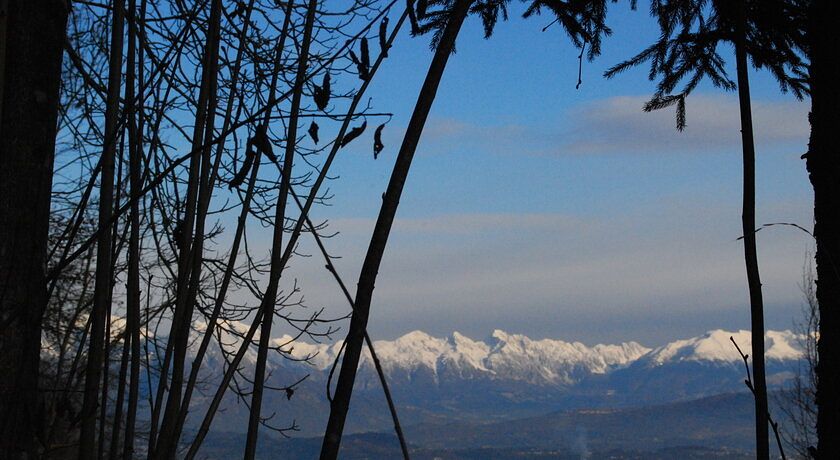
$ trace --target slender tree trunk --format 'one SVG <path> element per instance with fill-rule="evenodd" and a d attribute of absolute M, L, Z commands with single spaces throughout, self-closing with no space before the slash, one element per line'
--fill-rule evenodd
<path fill-rule="evenodd" d="M 196 210 L 201 208 L 201 202 L 209 199 L 210 191 L 206 189 L 209 179 L 211 146 L 206 141 L 208 130 L 212 134 L 215 111 L 219 34 L 222 5 L 221 0 L 212 0 L 210 18 L 204 55 L 203 72 L 192 143 L 194 155 L 190 167 L 190 179 L 188 185 L 186 208 L 182 222 L 182 237 L 179 256 L 176 304 L 169 340 L 173 343 L 171 356 L 172 377 L 156 450 L 155 458 L 174 458 L 177 445 L 175 434 L 180 407 L 184 377 L 185 360 L 190 328 L 203 256 L 204 214 L 196 215 Z"/>
<path fill-rule="evenodd" d="M 286 209 L 291 183 L 291 174 L 296 147 L 298 118 L 307 72 L 312 33 L 318 4 L 318 0 L 310 0 L 308 6 L 304 27 L 304 33 L 298 60 L 298 65 L 295 80 L 295 88 L 292 97 L 280 189 L 276 207 L 269 282 L 261 303 L 262 321 L 253 386 L 244 458 L 248 460 L 252 460 L 255 456 L 261 413 L 261 406 L 264 387 L 265 370 L 279 281 L 285 264 L 282 247 Z"/>
<path fill-rule="evenodd" d="M 85 376 L 84 400 L 81 414 L 82 420 L 80 439 L 79 458 L 85 460 L 94 458 L 96 450 L 96 411 L 103 365 L 106 359 L 103 355 L 108 306 L 111 297 L 112 279 L 112 233 L 103 227 L 109 225 L 113 211 L 114 167 L 119 111 L 119 95 L 121 87 L 124 15 L 122 0 L 115 0 L 113 4 L 113 14 L 110 53 L 108 90 L 105 120 L 105 129 L 99 202 L 99 233 L 97 243 L 97 262 L 89 348 Z"/>
<path fill-rule="evenodd" d="M 50 205 L 63 47 L 68 12 L 66 3 L 56 0 L 0 0 L 0 130 L 0 376 L 0 458 L 36 457 L 42 418 L 38 393 L 42 315 L 46 305 L 46 260 Z"/>
<path fill-rule="evenodd" d="M 123 454 L 123 460 L 133 459 L 135 429 L 140 379 L 140 213 L 138 200 L 132 200 L 129 221 L 130 229 L 128 259 L 126 314 L 126 343 L 130 343 L 130 375 Z M 134 89 L 135 73 L 139 78 L 139 87 L 143 88 L 143 48 L 136 45 L 139 34 L 135 0 L 129 0 L 129 37 L 128 41 L 129 55 L 127 65 L 130 69 L 127 76 L 126 99 L 128 103 L 129 171 L 130 190 L 133 195 L 142 188 L 141 170 L 142 156 L 142 109 L 144 100 L 141 93 L 135 94 Z M 145 20 L 146 0 L 142 0 L 140 20 Z M 135 53 L 140 55 L 135 63 Z M 138 98 L 135 104 L 134 96 Z"/>
<path fill-rule="evenodd" d="M 195 458 L 207 434 L 224 395 L 237 369 L 261 325 L 263 311 L 259 308 L 251 325 L 242 339 L 239 348 L 230 363 L 213 397 L 192 443 L 185 457 L 186 460 Z M 340 142 L 353 115 L 348 114 L 332 149 L 309 193 L 306 203 L 297 224 L 290 237 L 279 266 L 284 267 L 290 258 L 301 232 L 305 217 L 317 197 L 320 185 L 324 182 L 331 164 L 340 146 Z M 344 52 L 349 43 L 339 48 L 329 59 L 320 62 L 313 71 L 307 75 L 306 81 L 326 68 L 339 56 Z M 371 24 L 376 22 L 387 13 L 396 2 L 394 0 L 376 16 L 372 20 Z M 278 97 L 274 105 L 294 94 L 294 88 Z M 272 105 L 267 105 L 266 110 L 272 109 Z M 394 42 L 392 37 L 389 43 Z M 362 86 L 365 88 L 367 83 Z"/>
<path fill-rule="evenodd" d="M 123 406 L 134 334 L 132 328 L 138 326 L 133 315 L 135 311 L 139 312 L 139 229 L 138 202 L 133 200 L 129 217 L 129 233 L 128 276 L 126 290 L 126 324 L 123 336 L 123 346 L 121 356 L 116 400 L 108 459 L 118 458 L 122 425 Z M 128 140 L 129 162 L 128 171 L 131 190 L 137 190 L 135 180 L 139 181 L 139 167 L 136 149 L 137 145 L 136 92 L 135 88 L 136 76 L 136 0 L 129 0 L 126 15 L 128 27 L 128 37 L 125 80 L 125 96 L 126 128 Z M 133 177 L 136 171 L 138 178 Z"/>
<path fill-rule="evenodd" d="M 750 300 L 753 379 L 755 403 L 756 458 L 762 460 L 769 459 L 768 408 L 765 369 L 764 322 L 763 302 L 757 254 L 755 231 L 755 151 L 752 120 L 747 56 L 745 46 L 745 18 L 746 0 L 742 0 L 739 27 L 735 41 L 738 90 L 740 109 L 743 157 L 743 197 L 742 220 L 744 240 L 744 250 Z"/>
<path fill-rule="evenodd" d="M 365 342 L 370 354 L 385 396 L 394 427 L 395 432 L 398 438 L 403 456 L 404 460 L 409 460 L 410 456 L 406 441 L 401 426 L 393 399 L 380 361 L 374 347 L 373 342 L 370 338 L 369 334 L 365 331 L 364 338 Z M 343 280 L 338 273 L 336 268 L 332 262 L 332 259 L 325 247 L 316 227 L 307 215 L 305 219 L 306 223 L 309 228 L 324 259 L 326 269 L 332 274 L 350 305 L 351 309 L 356 310 L 353 299 Z M 293 195 L 301 211 L 303 211 L 303 206 L 298 199 L 296 195 Z M 398 27 L 406 17 L 405 13 L 401 18 L 397 26 Z"/>
<path fill-rule="evenodd" d="M 333 460 L 337 458 L 344 426 L 366 331 L 375 282 L 402 191 L 419 141 L 448 60 L 454 48 L 456 39 L 473 0 L 457 0 L 453 7 L 428 71 L 406 131 L 383 201 L 359 278 L 354 309 L 347 337 L 344 356 L 320 455 L 321 460 Z"/>
<path fill-rule="evenodd" d="M 810 45 L 811 133 L 807 158 L 807 168 L 814 191 L 814 234 L 816 238 L 817 298 L 819 305 L 819 328 L 817 374 L 817 455 L 820 460 L 840 458 L 840 155 L 838 151 L 840 127 L 840 62 L 836 57 L 840 42 L 836 27 L 840 19 L 840 4 L 835 0 L 813 0 L 810 6 L 808 32 Z"/>
<path fill-rule="evenodd" d="M 197 380 L 202 361 L 211 340 L 230 284 L 247 218 L 259 167 L 259 151 L 257 151 L 255 160 L 235 232 L 228 263 L 205 331 L 198 349 L 192 362 L 189 376 L 187 380 L 175 429 L 174 438 L 180 439 L 188 412 L 192 394 Z M 224 137 L 232 122 L 232 116 L 243 55 L 247 46 L 247 35 L 255 0 L 249 0 L 244 16 L 244 23 L 239 38 L 240 44 L 232 71 L 232 79 L 221 136 L 222 140 L 218 141 L 215 162 L 211 176 L 211 190 L 216 179 L 220 162 L 224 149 Z M 289 2 L 287 17 L 294 3 Z M 266 114 L 266 120 L 272 112 L 268 110 Z M 206 214 L 206 207 L 202 212 Z M 286 33 L 283 34 L 284 40 Z"/>

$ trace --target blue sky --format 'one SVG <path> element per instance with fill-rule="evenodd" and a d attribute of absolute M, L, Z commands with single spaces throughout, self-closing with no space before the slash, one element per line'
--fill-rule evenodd
<path fill-rule="evenodd" d="M 587 342 L 635 340 L 651 345 L 717 328 L 746 328 L 749 324 L 747 290 L 740 241 L 741 165 L 737 97 L 703 86 L 688 100 L 688 127 L 684 133 L 675 132 L 672 111 L 644 115 L 640 106 L 653 89 L 643 68 L 607 81 L 601 77 L 605 69 L 647 46 L 656 35 L 644 6 L 635 13 L 622 1 L 609 15 L 615 34 L 604 41 L 602 56 L 583 65 L 583 86 L 577 91 L 577 53 L 558 26 L 541 33 L 549 16 L 521 20 L 521 5 L 514 4 L 509 22 L 499 24 L 493 38 L 484 41 L 478 19 L 467 21 L 449 63 L 416 156 L 378 280 L 371 315 L 371 335 L 389 339 L 418 328 L 440 336 L 456 330 L 479 339 L 497 328 L 538 337 L 552 337 Z M 385 150 L 375 162 L 371 154 L 372 130 L 343 150 L 332 170 L 341 177 L 329 185 L 335 194 L 331 207 L 315 209 L 313 218 L 328 219 L 340 235 L 327 242 L 348 285 L 354 285 L 401 137 L 432 55 L 427 37 L 411 38 L 406 34 L 399 38 L 369 90 L 375 110 L 395 113 L 384 134 Z M 807 147 L 807 104 L 780 93 L 769 74 L 751 74 L 758 150 L 758 223 L 793 222 L 810 228 L 812 196 L 801 156 Z M 786 227 L 760 231 L 758 241 L 769 328 L 790 328 L 802 304 L 798 285 L 811 240 L 806 234 Z M 308 303 L 336 313 L 348 310 L 319 260 L 300 258 L 289 273 L 300 278 Z M 312 252 L 311 243 L 304 242 L 302 250 Z"/>

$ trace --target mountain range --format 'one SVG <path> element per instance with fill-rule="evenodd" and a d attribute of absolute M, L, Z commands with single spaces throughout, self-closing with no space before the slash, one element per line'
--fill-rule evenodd
<path fill-rule="evenodd" d="M 634 342 L 588 346 L 583 343 L 549 339 L 533 340 L 526 336 L 497 330 L 481 341 L 456 332 L 442 339 L 416 330 L 394 340 L 373 342 L 404 426 L 437 426 L 454 423 L 483 424 L 544 416 L 550 413 L 580 410 L 615 410 L 683 402 L 746 390 L 744 362 L 729 337 L 748 353 L 750 349 L 750 331 L 712 330 L 703 335 L 650 348 Z M 268 392 L 264 400 L 263 414 L 275 414 L 270 423 L 278 427 L 295 427 L 297 437 L 318 436 L 324 428 L 329 409 L 326 393 L 328 376 L 341 345 L 294 341 L 289 335 L 271 339 L 275 352 L 270 353 L 267 368 L 269 374 L 268 385 L 281 388 L 299 381 L 291 398 L 283 391 Z M 357 378 L 346 433 L 361 433 L 391 430 L 392 423 L 370 356 L 365 350 Z M 802 337 L 790 331 L 767 331 L 765 342 L 768 379 L 771 388 L 778 388 L 798 372 Z M 247 425 L 247 406 L 231 394 L 223 404 L 223 416 L 216 418 L 212 430 L 222 433 L 242 433 Z M 203 379 L 210 384 L 225 368 L 219 348 L 206 357 Z M 210 396 L 196 395 L 191 413 L 202 414 Z M 243 375 L 249 376 L 256 356 L 252 349 L 243 361 Z"/>

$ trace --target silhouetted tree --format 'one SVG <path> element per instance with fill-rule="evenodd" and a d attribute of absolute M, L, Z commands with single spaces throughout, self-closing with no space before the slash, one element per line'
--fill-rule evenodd
<path fill-rule="evenodd" d="M 649 111 L 676 105 L 677 129 L 682 130 L 686 124 L 685 98 L 707 77 L 714 86 L 728 90 L 738 89 L 744 166 L 742 222 L 745 260 L 749 290 L 752 334 L 753 388 L 755 397 L 756 445 L 758 459 L 769 458 L 769 447 L 766 382 L 764 356 L 764 314 L 755 238 L 755 155 L 748 75 L 748 58 L 756 68 L 767 67 L 778 81 L 783 91 L 791 90 L 800 99 L 806 90 L 802 62 L 797 53 L 798 33 L 790 18 L 790 5 L 784 0 L 653 0 L 650 13 L 657 19 L 661 33 L 658 41 L 634 57 L 608 70 L 605 75 L 610 78 L 627 69 L 650 61 L 650 80 L 659 78 L 656 94 L 643 108 Z M 726 75 L 725 62 L 717 49 L 724 42 L 735 46 L 737 84 Z M 675 93 L 676 87 L 684 82 L 682 89 Z"/>
<path fill-rule="evenodd" d="M 411 164 L 450 55 L 454 52 L 456 40 L 464 21 L 471 12 L 481 17 L 486 38 L 490 37 L 500 16 L 507 18 L 507 0 L 442 0 L 417 3 L 416 15 L 410 15 L 416 33 L 432 33 L 431 45 L 435 52 L 406 130 L 379 213 L 359 277 L 353 312 L 344 347 L 344 354 L 320 454 L 321 460 L 337 458 L 365 336 L 376 278 Z M 532 3 L 524 16 L 538 15 L 543 7 L 550 10 L 578 48 L 586 42 L 592 43 L 589 56 L 595 56 L 600 50 L 600 36 L 610 32 L 604 24 L 606 0 L 585 0 L 565 1 L 539 0 Z"/>
<path fill-rule="evenodd" d="M 70 2 L 54 0 L 12 0 L 2 2 L 0 14 L 0 372 L 3 376 L 0 389 L 0 458 L 37 458 L 43 415 L 38 393 L 42 313 L 47 303 L 46 280 L 47 245 L 63 45 Z"/>
<path fill-rule="evenodd" d="M 100 388 L 103 365 L 108 359 L 103 350 L 104 344 L 108 339 L 106 323 L 110 322 L 110 306 L 113 283 L 112 260 L 113 246 L 112 233 L 109 229 L 113 210 L 115 154 L 117 149 L 119 112 L 119 96 L 122 85 L 122 67 L 124 24 L 124 6 L 122 0 L 114 0 L 112 4 L 112 14 L 107 103 L 105 118 L 105 132 L 101 163 L 97 248 L 95 285 L 89 344 L 86 364 L 84 396 L 81 414 L 81 427 L 79 453 L 80 460 L 94 458 L 97 447 L 96 431 L 98 402 L 100 398 Z"/>
<path fill-rule="evenodd" d="M 811 90 L 810 135 L 806 165 L 814 192 L 814 234 L 816 241 L 816 298 L 819 305 L 819 329 L 816 402 L 817 406 L 817 439 L 816 454 L 819 459 L 840 458 L 840 271 L 838 267 L 840 256 L 840 159 L 837 136 L 840 131 L 840 87 L 840 63 L 836 58 L 840 37 L 836 30 L 840 15 L 840 4 L 833 0 L 802 0 L 807 16 L 805 49 L 810 62 L 808 79 Z"/>

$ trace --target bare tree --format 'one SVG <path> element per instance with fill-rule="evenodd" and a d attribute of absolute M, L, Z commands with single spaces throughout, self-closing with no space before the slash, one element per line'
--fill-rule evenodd
<path fill-rule="evenodd" d="M 782 390 L 776 401 L 787 420 L 782 432 L 785 443 L 799 458 L 808 459 L 813 457 L 816 449 L 817 441 L 816 423 L 817 419 L 816 391 L 817 387 L 817 365 L 818 361 L 817 342 L 819 335 L 819 306 L 816 296 L 816 275 L 810 254 L 803 268 L 802 280 L 800 286 L 804 300 L 802 315 L 794 326 L 803 355 L 799 362 L 797 372 L 787 387 Z"/>

